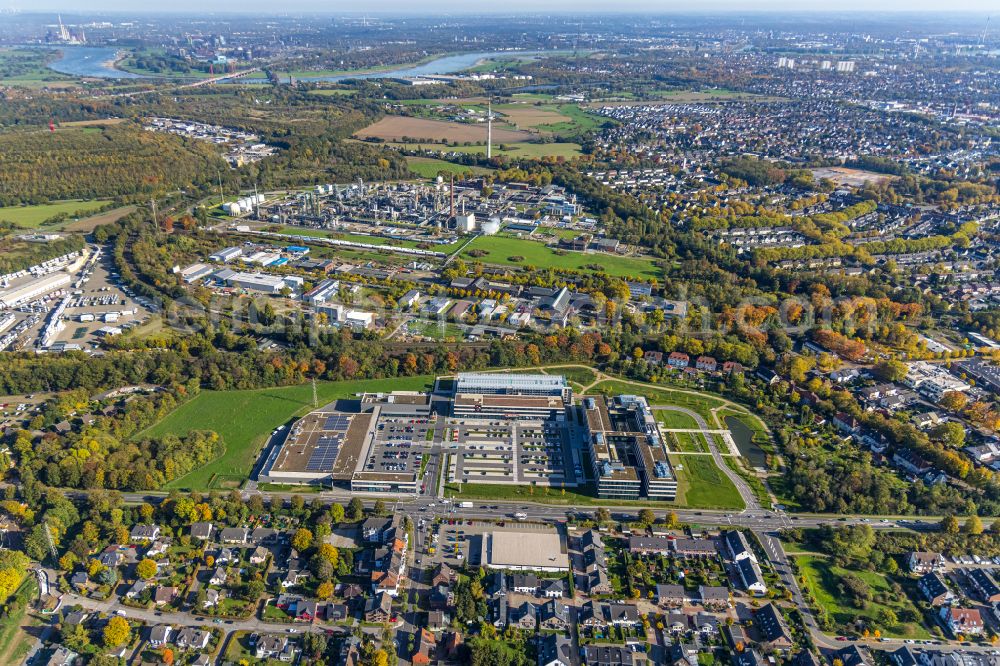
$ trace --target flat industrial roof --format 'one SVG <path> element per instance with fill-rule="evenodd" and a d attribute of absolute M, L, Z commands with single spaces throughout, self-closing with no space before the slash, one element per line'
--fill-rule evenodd
<path fill-rule="evenodd" d="M 534 531 L 497 531 L 485 533 L 483 537 L 483 563 L 495 568 L 565 569 L 569 569 L 569 558 L 560 535 L 556 532 Z"/>

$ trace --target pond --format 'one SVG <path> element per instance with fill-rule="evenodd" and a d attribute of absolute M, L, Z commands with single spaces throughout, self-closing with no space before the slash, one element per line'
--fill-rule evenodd
<path fill-rule="evenodd" d="M 752 468 L 767 468 L 766 452 L 757 444 L 753 440 L 754 431 L 740 419 L 731 415 L 725 417 L 725 424 L 732 434 L 733 438 L 740 453 L 749 463 Z"/>

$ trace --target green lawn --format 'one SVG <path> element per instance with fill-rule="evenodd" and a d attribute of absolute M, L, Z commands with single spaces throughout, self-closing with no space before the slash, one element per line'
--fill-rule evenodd
<path fill-rule="evenodd" d="M 57 215 L 64 214 L 68 216 L 64 221 L 46 228 L 58 228 L 72 222 L 74 218 L 86 216 L 90 213 L 107 205 L 111 201 L 107 200 L 84 201 L 80 200 L 69 200 L 52 203 L 28 206 L 6 207 L 0 207 L 0 221 L 8 221 L 25 228 L 37 228 L 45 221 Z"/>
<path fill-rule="evenodd" d="M 545 373 L 551 375 L 562 375 L 568 380 L 584 386 L 591 384 L 596 378 L 595 372 L 592 369 L 579 367 L 552 367 L 545 369 Z"/>
<path fill-rule="evenodd" d="M 613 380 L 598 383 L 591 392 L 607 395 L 630 394 L 645 396 L 652 406 L 661 405 L 673 405 L 687 408 L 701 415 L 710 426 L 714 425 L 710 409 L 726 404 L 722 400 L 706 393 L 689 393 L 670 389 L 669 387 L 659 388 L 646 387 Z"/>
<path fill-rule="evenodd" d="M 364 244 L 384 246 L 388 249 L 392 247 L 416 248 L 422 245 L 429 245 L 432 250 L 447 254 L 460 247 L 464 240 L 448 244 L 431 244 L 413 240 L 400 240 L 377 236 L 369 236 L 361 234 L 352 234 L 329 230 L 285 225 L 281 228 L 279 233 L 313 237 L 335 239 Z"/>
<path fill-rule="evenodd" d="M 860 570 L 851 572 L 831 564 L 826 558 L 808 555 L 802 555 L 794 557 L 799 569 L 799 575 L 806 579 L 809 592 L 814 596 L 818 605 L 838 624 L 839 629 L 857 617 L 874 618 L 881 608 L 888 607 L 900 615 L 905 611 L 914 613 L 916 617 L 920 617 L 920 612 L 903 593 L 899 599 L 890 600 L 893 596 L 890 582 L 882 575 L 876 572 Z M 840 578 L 848 573 L 853 573 L 869 585 L 876 601 L 871 601 L 865 609 L 856 608 L 850 605 L 845 595 L 839 591 Z M 887 636 L 921 639 L 932 637 L 926 627 L 918 622 L 903 622 L 894 627 L 883 629 L 883 634 Z"/>
<path fill-rule="evenodd" d="M 498 146 L 494 145 L 493 155 L 505 155 L 530 159 L 540 159 L 546 157 L 556 157 L 573 158 L 582 155 L 580 143 L 569 143 L 553 142 L 551 143 L 517 143 L 505 144 L 505 149 L 501 150 Z M 382 144 L 407 150 L 429 150 L 470 154 L 486 154 L 486 145 L 452 146 L 446 144 L 426 143 L 408 143 L 395 142 Z"/>
<path fill-rule="evenodd" d="M 656 410 L 657 420 L 662 424 L 664 428 L 683 429 L 698 429 L 699 427 L 695 419 L 686 413 L 672 410 Z"/>
<path fill-rule="evenodd" d="M 441 171 L 458 175 L 462 175 L 468 173 L 475 175 L 480 175 L 493 172 L 493 169 L 488 168 L 458 164 L 439 159 L 424 157 L 407 157 L 407 162 L 411 171 L 424 178 L 436 178 Z"/>
<path fill-rule="evenodd" d="M 646 506 L 662 508 L 676 508 L 680 504 L 673 502 L 641 500 L 637 501 L 623 500 L 603 500 L 595 496 L 593 487 L 585 486 L 563 489 L 522 485 L 480 484 L 471 483 L 457 484 L 450 483 L 445 486 L 445 497 L 473 500 L 493 500 L 526 501 L 547 504 L 568 505 L 572 506 L 633 505 L 639 508 Z"/>
<path fill-rule="evenodd" d="M 13 664 L 20 664 L 32 646 L 33 639 L 21 629 L 26 620 L 33 624 L 33 620 L 26 618 L 28 606 L 38 596 L 38 586 L 34 574 L 28 574 L 7 603 L 12 605 L 16 599 L 17 611 L 5 616 L 0 620 L 0 663 Z"/>
<path fill-rule="evenodd" d="M 704 436 L 698 433 L 681 433 L 667 432 L 666 436 L 670 449 L 683 452 L 708 453 L 709 449 Z"/>
<path fill-rule="evenodd" d="M 158 423 L 138 434 L 135 438 L 158 437 L 168 434 L 184 435 L 191 430 L 213 430 L 220 434 L 226 446 L 226 452 L 213 462 L 169 483 L 166 488 L 192 489 L 237 488 L 248 477 L 261 448 L 274 428 L 287 422 L 295 416 L 312 410 L 312 389 L 310 384 L 277 388 L 239 391 L 204 391 L 174 411 Z M 320 406 L 334 399 L 368 391 L 419 390 L 430 387 L 434 378 L 427 376 L 416 377 L 317 383 L 317 393 Z"/>
<path fill-rule="evenodd" d="M 477 237 L 462 253 L 466 259 L 482 261 L 484 263 L 515 266 L 530 266 L 543 270 L 548 268 L 567 269 L 579 271 L 592 271 L 591 266 L 600 266 L 604 272 L 616 277 L 657 278 L 662 277 L 662 270 L 650 259 L 627 257 L 605 254 L 592 254 L 564 251 L 560 252 L 536 241 L 501 235 Z M 469 254 L 473 249 L 487 253 L 477 258 Z M 517 257 L 524 258 L 518 261 Z"/>
<path fill-rule="evenodd" d="M 709 455 L 670 456 L 679 481 L 678 503 L 687 507 L 742 510 L 746 507 L 736 488 L 726 475 L 719 469 Z M 678 470 L 678 464 L 683 468 Z"/>

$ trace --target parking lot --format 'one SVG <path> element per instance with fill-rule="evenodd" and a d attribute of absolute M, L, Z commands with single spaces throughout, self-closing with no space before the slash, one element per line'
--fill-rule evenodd
<path fill-rule="evenodd" d="M 559 486 L 576 486 L 578 482 L 573 470 L 566 424 L 538 420 L 448 419 L 445 429 L 443 449 L 451 455 L 450 481 L 466 483 L 495 483 L 499 484 L 524 483 Z"/>

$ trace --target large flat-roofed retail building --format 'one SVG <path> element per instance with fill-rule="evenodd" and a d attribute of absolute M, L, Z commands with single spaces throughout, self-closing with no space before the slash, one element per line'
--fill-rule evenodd
<path fill-rule="evenodd" d="M 496 569 L 521 570 L 552 572 L 569 571 L 569 558 L 563 538 L 557 531 L 501 531 L 485 532 L 482 536 L 480 562 L 485 566 Z"/>

